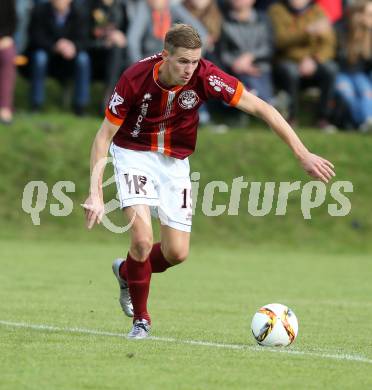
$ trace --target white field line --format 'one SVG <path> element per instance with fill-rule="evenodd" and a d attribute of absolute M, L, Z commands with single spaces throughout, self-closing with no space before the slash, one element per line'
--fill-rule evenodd
<path fill-rule="evenodd" d="M 326 359 L 342 360 L 347 361 L 352 361 L 372 364 L 372 360 L 360 355 L 354 355 L 341 353 L 339 354 L 324 352 L 303 351 L 290 349 L 282 349 L 253 346 L 234 344 L 217 343 L 197 340 L 185 340 L 172 338 L 158 337 L 151 336 L 149 339 L 151 340 L 163 342 L 175 343 L 226 349 L 260 352 L 279 353 L 291 355 L 310 356 Z M 2 325 L 14 328 L 23 328 L 42 331 L 85 334 L 100 336 L 127 338 L 125 334 L 121 333 L 110 332 L 83 328 L 72 328 L 53 326 L 41 324 L 35 324 L 15 322 L 3 320 L 0 320 L 0 325 Z"/>

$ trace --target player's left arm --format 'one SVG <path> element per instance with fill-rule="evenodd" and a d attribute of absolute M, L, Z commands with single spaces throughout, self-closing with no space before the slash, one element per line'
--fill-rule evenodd
<path fill-rule="evenodd" d="M 326 183 L 335 175 L 333 163 L 319 156 L 308 151 L 295 132 L 287 122 L 275 108 L 261 99 L 250 93 L 244 88 L 239 100 L 235 106 L 242 111 L 251 114 L 260 118 L 266 122 L 291 149 L 303 168 L 309 175 Z"/>

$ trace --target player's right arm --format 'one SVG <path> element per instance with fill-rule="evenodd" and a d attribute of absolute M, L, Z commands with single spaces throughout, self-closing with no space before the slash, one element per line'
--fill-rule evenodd
<path fill-rule="evenodd" d="M 118 130 L 120 126 L 112 123 L 106 118 L 103 121 L 101 126 L 96 135 L 91 149 L 90 162 L 90 182 L 89 195 L 83 205 L 86 217 L 86 225 L 88 229 L 91 229 L 95 223 L 100 223 L 104 214 L 104 207 L 102 185 L 104 171 L 106 164 L 106 159 L 112 139 Z"/>

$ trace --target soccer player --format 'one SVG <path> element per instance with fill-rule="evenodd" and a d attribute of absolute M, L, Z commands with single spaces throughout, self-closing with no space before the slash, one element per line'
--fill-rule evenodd
<path fill-rule="evenodd" d="M 149 336 L 151 320 L 147 307 L 147 302 L 152 274 L 166 271 L 170 267 L 183 262 L 188 256 L 192 214 L 188 156 L 194 152 L 198 123 L 198 109 L 202 103 L 210 98 L 217 98 L 243 111 L 260 117 L 277 133 L 290 148 L 304 170 L 315 178 L 327 182 L 334 176 L 333 165 L 328 161 L 308 151 L 291 127 L 273 107 L 247 91 L 239 80 L 224 72 L 212 63 L 201 58 L 201 40 L 196 30 L 186 24 L 176 24 L 166 33 L 163 52 L 144 59 L 125 70 L 116 86 L 106 111 L 106 116 L 94 140 L 91 152 L 91 180 L 89 196 L 84 204 L 87 226 L 90 230 L 95 224 L 100 222 L 104 214 L 102 183 L 104 164 L 99 164 L 107 155 L 108 149 L 112 155 L 116 181 L 121 207 L 130 226 L 131 245 L 126 258 L 114 261 L 113 270 L 120 287 L 120 303 L 125 314 L 133 319 L 133 326 L 127 337 L 139 339 Z M 156 207 L 161 224 L 161 242 L 154 244 L 150 210 Z"/>

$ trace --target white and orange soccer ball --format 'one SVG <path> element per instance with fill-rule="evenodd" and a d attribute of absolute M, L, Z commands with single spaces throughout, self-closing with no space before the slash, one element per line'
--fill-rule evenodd
<path fill-rule="evenodd" d="M 286 306 L 278 303 L 272 303 L 274 304 L 269 304 L 262 307 L 254 314 L 251 325 L 252 334 L 259 345 L 272 347 L 277 346 L 287 346 L 293 343 L 297 336 L 298 332 L 298 323 L 297 318 L 293 311 Z"/>

